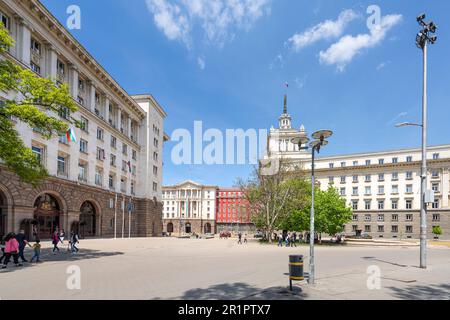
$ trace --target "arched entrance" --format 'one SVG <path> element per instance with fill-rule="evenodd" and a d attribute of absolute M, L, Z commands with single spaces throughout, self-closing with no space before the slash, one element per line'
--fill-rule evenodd
<path fill-rule="evenodd" d="M 91 202 L 87 201 L 82 204 L 80 211 L 79 233 L 82 238 L 91 237 L 96 237 L 96 216 L 97 218 L 96 210 L 94 206 Z"/>
<path fill-rule="evenodd" d="M 211 225 L 210 223 L 206 223 L 204 227 L 204 234 L 211 234 L 211 229 L 212 231 L 211 226 Z"/>
<path fill-rule="evenodd" d="M 190 234 L 192 230 L 191 225 L 190 223 L 186 223 L 185 228 L 185 233 Z"/>
<path fill-rule="evenodd" d="M 7 204 L 6 197 L 2 192 L 0 189 L 0 239 L 1 239 L 6 235 L 7 227 Z"/>
<path fill-rule="evenodd" d="M 60 216 L 62 215 L 61 208 L 59 203 L 53 195 L 47 194 L 43 194 L 36 199 L 34 205 L 34 218 L 36 221 L 36 236 L 40 239 L 50 239 L 53 232 L 60 229 Z"/>
<path fill-rule="evenodd" d="M 167 233 L 173 233 L 174 226 L 173 223 L 168 223 L 167 226 Z"/>

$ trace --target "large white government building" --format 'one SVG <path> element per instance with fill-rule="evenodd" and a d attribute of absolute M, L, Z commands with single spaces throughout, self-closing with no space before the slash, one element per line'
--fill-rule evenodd
<path fill-rule="evenodd" d="M 73 99 L 78 103 L 78 111 L 71 115 L 64 113 L 59 115 L 62 119 L 72 117 L 82 122 L 82 128 L 74 128 L 77 142 L 67 142 L 66 137 L 55 137 L 49 140 L 44 139 L 39 132 L 12 118 L 25 144 L 31 148 L 48 170 L 50 177 L 36 188 L 21 183 L 17 177 L 0 164 L 0 234 L 24 228 L 30 236 L 48 237 L 55 228 L 68 230 L 75 229 L 85 236 L 106 237 L 119 236 L 151 236 L 160 235 L 162 231 L 162 165 L 163 142 L 168 138 L 164 133 L 164 120 L 167 115 L 152 95 L 130 96 L 38 0 L 0 0 L 0 19 L 15 40 L 15 45 L 0 59 L 8 59 L 35 72 L 39 76 L 52 78 L 57 83 L 68 83 Z M 19 99 L 16 92 L 0 93 L 0 99 Z"/>
<path fill-rule="evenodd" d="M 405 239 L 410 238 L 419 239 L 420 225 L 421 148 L 416 148 L 323 157 L 319 157 L 315 159 L 316 178 L 322 189 L 326 189 L 331 185 L 335 187 L 341 195 L 353 209 L 353 219 L 345 228 L 346 234 L 351 235 L 366 233 L 375 238 L 379 237 Z M 433 190 L 435 194 L 435 201 L 428 206 L 427 214 L 428 238 L 433 238 L 432 230 L 434 226 L 440 226 L 443 232 L 439 239 L 450 239 L 450 207 L 449 203 L 450 195 L 450 145 L 442 145 L 429 147 L 427 156 L 428 166 L 428 189 Z M 299 151 L 298 146 L 292 143 L 291 139 L 301 134 L 308 135 L 302 124 L 299 130 L 292 127 L 292 117 L 287 113 L 286 97 L 283 114 L 280 116 L 278 128 L 271 128 L 268 138 L 268 150 L 264 160 L 277 159 L 284 159 L 301 165 L 303 169 L 311 171 L 311 151 Z"/>

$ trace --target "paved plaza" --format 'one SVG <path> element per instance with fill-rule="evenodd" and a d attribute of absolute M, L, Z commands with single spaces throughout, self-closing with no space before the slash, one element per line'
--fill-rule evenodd
<path fill-rule="evenodd" d="M 295 283 L 294 295 L 288 292 L 288 258 L 290 254 L 303 254 L 305 258 L 305 271 L 307 271 L 308 247 L 287 248 L 261 244 L 252 240 L 246 245 L 238 245 L 235 239 L 222 240 L 218 239 L 199 240 L 168 238 L 145 238 L 139 239 L 81 240 L 80 253 L 76 255 L 69 254 L 63 250 L 58 255 L 52 255 L 49 243 L 44 243 L 43 263 L 17 268 L 10 264 L 8 269 L 0 271 L 0 296 L 2 300 L 15 299 L 233 299 L 426 299 L 450 299 L 450 248 L 433 246 L 428 251 L 429 269 L 423 270 L 418 268 L 419 248 L 408 246 L 375 247 L 355 246 L 324 246 L 316 248 L 316 286 L 310 286 L 305 282 Z M 381 289 L 369 290 L 367 286 L 368 277 L 367 268 L 372 265 L 379 266 L 381 273 Z M 81 273 L 81 289 L 68 289 L 67 283 L 71 266 L 78 266 Z M 27 256 L 31 256 L 31 250 L 27 249 Z"/>

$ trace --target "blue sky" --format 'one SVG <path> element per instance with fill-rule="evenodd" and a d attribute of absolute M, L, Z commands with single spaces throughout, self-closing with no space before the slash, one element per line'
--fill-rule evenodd
<path fill-rule="evenodd" d="M 418 14 L 424 12 L 438 24 L 438 41 L 429 51 L 429 144 L 450 144 L 450 64 L 448 60 L 450 49 L 450 2 L 445 0 L 435 1 L 404 0 L 400 1 L 258 0 L 208 1 L 196 0 L 42 0 L 44 4 L 63 24 L 67 18 L 66 8 L 73 3 L 81 8 L 82 29 L 70 31 L 130 94 L 152 93 L 168 113 L 165 131 L 170 135 L 177 127 L 192 130 L 194 121 L 201 120 L 204 128 L 230 129 L 243 128 L 267 129 L 276 124 L 282 108 L 285 81 L 289 83 L 289 112 L 297 129 L 303 123 L 309 132 L 322 128 L 331 128 L 335 134 L 322 156 L 420 146 L 420 130 L 413 128 L 395 129 L 394 123 L 408 121 L 421 122 L 421 51 L 415 47 L 414 39 L 419 27 L 415 20 Z M 251 165 L 174 165 L 171 160 L 171 151 L 175 143 L 170 142 L 165 145 L 164 184 L 174 184 L 186 179 L 222 186 L 231 186 L 237 177 L 246 177 L 253 170 Z M 370 31 L 366 22 L 370 15 L 366 12 L 369 5 L 378 5 L 381 10 L 381 28 Z"/>

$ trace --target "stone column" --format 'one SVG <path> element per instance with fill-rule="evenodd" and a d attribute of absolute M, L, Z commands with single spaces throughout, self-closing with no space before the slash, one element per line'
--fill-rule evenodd
<path fill-rule="evenodd" d="M 132 138 L 131 137 L 132 133 L 131 130 L 131 126 L 132 120 L 130 115 L 128 118 L 127 126 L 129 127 L 127 129 L 128 137 Z"/>
<path fill-rule="evenodd" d="M 96 106 L 96 102 L 95 98 L 96 94 L 96 89 L 92 81 L 91 83 L 90 81 L 89 86 L 90 87 L 89 94 L 89 99 L 90 101 L 89 106 L 88 108 L 93 112 L 95 112 Z M 101 110 L 99 110 L 99 111 L 101 115 Z"/>
<path fill-rule="evenodd" d="M 106 95 L 104 98 L 104 102 L 105 116 L 105 120 L 109 122 L 112 126 L 114 123 L 112 115 L 109 110 L 110 102 L 111 99 L 109 95 Z"/>
<path fill-rule="evenodd" d="M 78 211 L 69 211 L 62 217 L 60 217 L 64 220 L 61 223 L 61 225 L 64 229 L 66 233 L 66 234 L 70 235 L 70 233 L 73 222 L 78 222 L 80 218 L 80 212 Z"/>
<path fill-rule="evenodd" d="M 442 178 L 442 186 L 441 190 L 442 198 L 442 208 L 448 208 L 449 206 L 449 197 L 448 197 L 450 189 L 449 182 L 450 184 L 450 179 L 449 168 L 445 168 L 443 169 Z"/>
<path fill-rule="evenodd" d="M 75 65 L 71 64 L 69 66 L 69 81 L 70 91 L 72 95 L 73 99 L 78 100 L 79 88 L 78 81 L 79 83 L 79 77 L 78 70 Z"/>
<path fill-rule="evenodd" d="M 20 61 L 24 63 L 28 67 L 30 66 L 31 56 L 30 43 L 31 45 L 31 32 L 29 24 L 22 18 L 18 17 L 18 31 L 17 44 L 16 42 L 17 48 L 17 55 Z"/>
<path fill-rule="evenodd" d="M 47 43 L 46 46 L 47 55 L 46 56 L 46 76 L 51 78 L 52 79 L 56 80 L 57 74 L 57 60 L 58 55 L 53 46 L 49 43 Z"/>
<path fill-rule="evenodd" d="M 8 222 L 9 230 L 7 231 L 11 231 L 17 233 L 18 233 L 20 227 L 20 223 L 25 219 L 33 219 L 34 215 L 34 208 L 25 206 L 16 205 L 15 207 L 14 205 L 14 211 L 12 215 L 8 210 Z"/>

